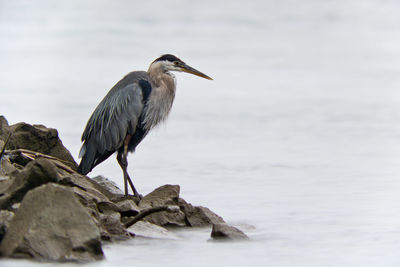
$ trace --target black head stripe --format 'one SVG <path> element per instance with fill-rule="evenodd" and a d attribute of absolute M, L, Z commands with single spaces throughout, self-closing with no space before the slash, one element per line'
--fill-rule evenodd
<path fill-rule="evenodd" d="M 163 55 L 156 59 L 154 62 L 161 61 L 168 61 L 172 62 L 177 61 L 181 61 L 180 59 L 173 55 L 169 54 L 164 54 L 166 55 Z"/>

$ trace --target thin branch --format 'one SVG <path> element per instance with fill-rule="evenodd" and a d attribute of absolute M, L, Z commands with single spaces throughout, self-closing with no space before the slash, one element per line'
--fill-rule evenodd
<path fill-rule="evenodd" d="M 57 167 L 58 167 L 70 173 L 76 172 L 69 167 L 64 164 L 65 163 L 71 163 L 68 161 L 62 160 L 52 156 L 29 150 L 25 149 L 16 149 L 14 150 L 9 150 L 5 151 L 5 154 L 20 154 L 20 155 L 29 159 L 33 160 L 40 157 L 41 158 L 45 158 L 53 161 Z"/>
<path fill-rule="evenodd" d="M 26 149 L 16 149 L 14 150 L 7 150 L 6 153 L 11 153 L 9 154 L 18 153 L 25 153 L 33 155 L 36 159 L 36 157 L 40 157 L 50 159 L 55 160 L 66 163 L 71 163 L 68 161 L 64 160 L 48 155 L 38 152 L 33 151 Z"/>
<path fill-rule="evenodd" d="M 142 210 L 133 218 L 125 223 L 124 226 L 127 228 L 131 226 L 140 220 L 149 215 L 156 212 L 166 211 L 172 213 L 177 212 L 180 210 L 178 206 L 161 206 L 157 207 L 154 207 Z"/>

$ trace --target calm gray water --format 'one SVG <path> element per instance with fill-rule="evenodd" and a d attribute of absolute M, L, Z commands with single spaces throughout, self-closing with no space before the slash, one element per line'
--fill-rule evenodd
<path fill-rule="evenodd" d="M 175 53 L 189 64 L 214 78 L 210 81 L 185 74 L 177 74 L 178 88 L 176 100 L 168 122 L 150 134 L 131 157 L 129 169 L 140 192 L 145 194 L 166 183 L 181 185 L 181 196 L 194 204 L 207 206 L 245 231 L 252 241 L 235 243 L 209 243 L 209 229 L 178 232 L 179 240 L 134 240 L 104 247 L 107 260 L 93 266 L 220 266 L 399 266 L 400 262 L 400 30 L 400 1 L 390 0 L 319 1 L 315 0 L 211 1 L 112 1 L 96 0 L 40 1 L 0 0 L 0 112 L 12 123 L 24 121 L 57 128 L 64 143 L 76 158 L 80 147 L 80 135 L 92 111 L 113 84 L 130 70 L 147 69 L 150 62 L 163 53 Z M 90 173 L 106 175 L 122 186 L 121 170 L 113 157 Z M 35 266 L 29 262 L 2 260 L 0 266 Z"/>

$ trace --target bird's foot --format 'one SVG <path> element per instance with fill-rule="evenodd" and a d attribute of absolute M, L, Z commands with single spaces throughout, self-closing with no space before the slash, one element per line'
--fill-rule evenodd
<path fill-rule="evenodd" d="M 139 203 L 143 197 L 142 195 L 133 195 L 135 194 L 131 195 L 132 194 L 124 195 L 126 194 L 120 196 L 123 198 L 133 200 L 136 204 L 140 204 Z"/>
<path fill-rule="evenodd" d="M 133 195 L 135 196 L 133 197 L 139 198 L 137 199 L 141 200 L 143 199 L 143 195 L 142 195 L 138 193 Z"/>

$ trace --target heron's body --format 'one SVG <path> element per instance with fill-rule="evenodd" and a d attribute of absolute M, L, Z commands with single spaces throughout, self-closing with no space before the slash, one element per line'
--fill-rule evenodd
<path fill-rule="evenodd" d="M 115 152 L 118 152 L 117 159 L 124 173 L 125 189 L 126 196 L 128 180 L 135 195 L 139 195 L 133 185 L 127 172 L 127 152 L 133 152 L 138 144 L 141 142 L 151 129 L 167 118 L 172 106 L 175 97 L 176 83 L 174 75 L 169 71 L 173 70 L 178 71 L 185 71 L 209 79 L 209 77 L 188 66 L 176 57 L 171 55 L 164 55 L 154 61 L 150 66 L 148 71 L 135 71 L 128 74 L 115 85 L 108 93 L 99 104 L 91 116 L 82 135 L 83 144 L 79 155 L 82 159 L 77 171 L 83 174 L 89 173 L 94 167 L 104 161 Z"/>

